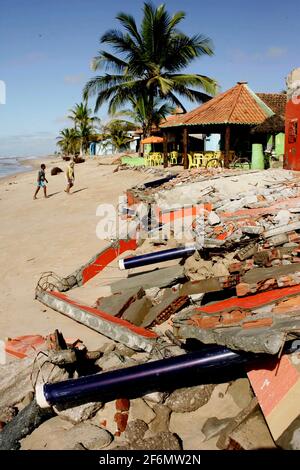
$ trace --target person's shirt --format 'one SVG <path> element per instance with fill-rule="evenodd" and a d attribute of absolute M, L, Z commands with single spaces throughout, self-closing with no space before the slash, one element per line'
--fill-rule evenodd
<path fill-rule="evenodd" d="M 66 173 L 68 179 L 74 179 L 74 167 L 73 169 L 70 165 L 69 167 L 68 165 Z"/>
<path fill-rule="evenodd" d="M 40 182 L 46 181 L 45 180 L 45 171 L 41 169 L 40 171 L 39 169 L 37 181 Z"/>

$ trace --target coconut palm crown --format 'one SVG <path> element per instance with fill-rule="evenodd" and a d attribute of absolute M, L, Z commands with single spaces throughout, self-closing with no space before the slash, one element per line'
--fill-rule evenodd
<path fill-rule="evenodd" d="M 196 59 L 202 56 L 213 54 L 213 46 L 210 39 L 204 35 L 198 34 L 189 37 L 178 29 L 178 25 L 185 17 L 185 13 L 180 11 L 171 16 L 167 11 L 165 5 L 156 7 L 150 2 L 144 4 L 143 17 L 139 28 L 133 16 L 125 13 L 118 14 L 116 18 L 122 26 L 122 30 L 109 30 L 100 38 L 100 43 L 110 46 L 111 52 L 101 49 L 92 62 L 92 67 L 94 71 L 105 70 L 105 74 L 94 77 L 86 84 L 83 94 L 85 99 L 91 96 L 96 95 L 95 112 L 105 102 L 109 102 L 109 112 L 113 114 L 132 98 L 136 100 L 146 92 L 149 97 L 149 106 L 154 103 L 156 98 L 163 99 L 186 110 L 180 99 L 184 98 L 196 102 L 205 101 L 216 92 L 217 84 L 215 80 L 204 75 L 187 73 L 185 69 Z"/>

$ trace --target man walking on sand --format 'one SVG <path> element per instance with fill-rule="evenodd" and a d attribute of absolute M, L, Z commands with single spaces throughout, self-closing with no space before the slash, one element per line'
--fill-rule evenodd
<path fill-rule="evenodd" d="M 67 188 L 66 187 L 65 192 L 69 194 L 70 193 L 70 189 L 74 186 L 75 175 L 74 170 L 74 162 L 70 162 L 70 163 L 66 170 Z"/>
<path fill-rule="evenodd" d="M 33 200 L 37 199 L 37 197 L 36 197 L 41 187 L 42 188 L 43 188 L 44 193 L 44 197 L 47 198 L 47 188 L 46 183 L 48 183 L 48 181 L 46 178 L 45 172 L 46 166 L 45 164 L 41 164 L 41 168 L 38 173 L 37 182 L 37 188 L 34 195 Z"/>

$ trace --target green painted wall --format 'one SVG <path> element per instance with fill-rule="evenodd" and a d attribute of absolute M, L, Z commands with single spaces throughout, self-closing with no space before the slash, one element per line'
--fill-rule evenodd
<path fill-rule="evenodd" d="M 278 133 L 275 137 L 275 152 L 277 156 L 284 155 L 285 143 L 285 134 L 283 133 Z M 269 135 L 268 140 L 268 146 L 272 147 L 272 135 Z"/>
<path fill-rule="evenodd" d="M 285 145 L 285 135 L 284 133 L 280 133 L 276 135 L 275 140 L 275 148 L 276 154 L 277 156 L 284 155 Z"/>

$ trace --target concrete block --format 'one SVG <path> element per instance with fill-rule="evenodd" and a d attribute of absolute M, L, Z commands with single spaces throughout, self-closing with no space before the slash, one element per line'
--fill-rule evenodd
<path fill-rule="evenodd" d="M 108 313 L 114 316 L 121 316 L 130 305 L 137 299 L 141 299 L 145 293 L 143 288 L 137 287 L 138 288 L 127 289 L 120 293 L 117 293 L 111 296 L 99 298 L 96 302 L 96 308 L 102 310 L 106 313 Z"/>
<path fill-rule="evenodd" d="M 133 275 L 127 278 L 111 284 L 112 293 L 118 293 L 130 288 L 136 288 L 142 286 L 145 290 L 153 287 L 159 287 L 161 288 L 171 286 L 177 284 L 181 280 L 185 280 L 184 271 L 184 267 L 180 265 L 176 265 L 170 267 L 158 269 Z"/>
<path fill-rule="evenodd" d="M 55 412 L 60 418 L 71 422 L 75 424 L 85 421 L 89 419 L 95 415 L 99 409 L 103 406 L 101 402 L 95 402 L 91 403 L 88 403 L 77 406 L 63 410 L 56 407 L 54 407 Z"/>
<path fill-rule="evenodd" d="M 166 289 L 164 293 L 160 303 L 152 307 L 144 319 L 141 326 L 145 328 L 151 326 L 155 322 L 159 324 L 168 319 L 171 315 L 177 311 L 186 304 L 188 303 L 188 296 L 180 296 L 178 292 L 174 292 L 170 289 Z"/>
<path fill-rule="evenodd" d="M 146 297 L 141 298 L 143 299 L 139 299 L 132 303 L 130 305 L 125 311 L 122 316 L 122 318 L 137 326 L 140 326 L 143 322 L 148 313 L 152 306 L 152 303 L 150 299 Z"/>
<path fill-rule="evenodd" d="M 220 223 L 220 218 L 216 213 L 212 211 L 212 212 L 209 213 L 207 220 L 210 225 L 216 225 Z"/>
<path fill-rule="evenodd" d="M 191 412 L 196 410 L 208 402 L 215 387 L 214 385 L 202 385 L 198 386 L 180 389 L 173 391 L 166 401 L 166 406 L 174 412 L 179 413 Z"/>

